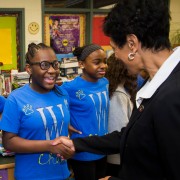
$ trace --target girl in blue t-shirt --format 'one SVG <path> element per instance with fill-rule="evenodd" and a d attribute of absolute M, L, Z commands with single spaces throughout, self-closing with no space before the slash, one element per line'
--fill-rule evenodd
<path fill-rule="evenodd" d="M 6 99 L 4 96 L 0 95 L 0 117 L 1 119 L 1 115 L 3 111 Z"/>
<path fill-rule="evenodd" d="M 15 152 L 15 180 L 66 180 L 69 176 L 69 172 L 66 161 L 55 155 L 59 153 L 63 150 L 63 144 L 56 145 L 52 145 L 52 140 L 62 135 L 64 136 L 68 136 L 68 127 L 70 119 L 68 104 L 68 96 L 66 91 L 54 84 L 55 83 L 59 74 L 59 64 L 53 49 L 41 43 L 37 44 L 31 43 L 28 47 L 28 51 L 26 54 L 26 69 L 30 76 L 31 82 L 20 88 L 15 90 L 8 96 L 4 109 L 0 127 L 3 131 L 3 144 L 6 149 Z"/>
<path fill-rule="evenodd" d="M 86 46 L 76 48 L 73 53 L 78 58 L 79 65 L 82 70 L 82 75 L 77 77 L 73 80 L 69 82 L 65 82 L 62 86 L 66 89 L 69 95 L 70 101 L 69 105 L 70 109 L 71 120 L 70 120 L 72 127 L 81 132 L 82 133 L 73 132 L 70 138 L 85 137 L 95 135 L 101 136 L 107 133 L 109 101 L 108 88 L 108 80 L 104 76 L 106 72 L 107 67 L 106 60 L 106 54 L 103 49 L 99 45 L 91 44 Z M 91 153 L 83 152 L 81 153 L 77 153 L 70 161 L 70 163 L 74 172 L 75 179 L 80 180 L 96 180 L 100 178 L 105 176 L 106 168 L 106 157 L 102 155 L 93 154 Z"/>

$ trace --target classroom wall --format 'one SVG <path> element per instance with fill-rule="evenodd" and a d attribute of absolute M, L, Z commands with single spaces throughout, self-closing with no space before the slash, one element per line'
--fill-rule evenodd
<path fill-rule="evenodd" d="M 24 8 L 25 10 L 25 51 L 27 51 L 28 44 L 33 41 L 34 42 L 42 42 L 42 15 L 41 4 L 41 0 L 0 0 L 0 8 Z M 37 34 L 33 35 L 28 32 L 28 25 L 32 22 L 36 22 L 38 23 L 40 28 L 39 27 L 39 31 Z"/>
<path fill-rule="evenodd" d="M 180 0 L 171 0 L 170 3 L 171 19 L 172 17 L 171 23 L 170 34 L 170 38 L 171 40 L 173 36 L 177 31 L 178 29 L 180 33 Z"/>
<path fill-rule="evenodd" d="M 25 50 L 27 50 L 27 47 L 30 42 L 42 42 L 42 19 L 41 4 L 41 0 L 0 0 L 0 8 L 24 8 L 25 10 Z M 180 0 L 170 0 L 170 8 L 172 20 L 171 23 L 170 35 L 170 39 L 172 38 L 177 29 L 180 29 Z M 33 35 L 28 32 L 28 27 L 29 23 L 34 22 L 34 21 L 38 23 L 40 28 L 39 31 L 36 35 Z"/>

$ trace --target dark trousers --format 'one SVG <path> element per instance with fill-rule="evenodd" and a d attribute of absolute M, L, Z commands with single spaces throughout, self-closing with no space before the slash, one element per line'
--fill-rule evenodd
<path fill-rule="evenodd" d="M 105 177 L 106 173 L 106 169 L 107 159 L 106 157 L 103 158 L 98 160 L 92 161 L 81 161 L 71 159 L 67 161 L 72 169 L 73 169 L 75 180 L 98 180 L 100 178 Z"/>
<path fill-rule="evenodd" d="M 109 163 L 107 163 L 107 169 L 106 176 L 109 176 L 118 177 L 120 166 L 120 165 L 113 164 Z"/>

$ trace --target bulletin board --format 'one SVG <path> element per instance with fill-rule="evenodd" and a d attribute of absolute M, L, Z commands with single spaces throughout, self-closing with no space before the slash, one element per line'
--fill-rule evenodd
<path fill-rule="evenodd" d="M 93 26 L 92 30 L 93 28 L 92 37 L 92 42 L 94 43 L 102 46 L 104 50 L 110 50 L 112 49 L 109 44 L 110 44 L 110 38 L 105 35 L 102 28 L 104 19 L 107 16 L 105 15 L 97 15 L 99 14 L 93 16 Z"/>
<path fill-rule="evenodd" d="M 0 17 L 0 41 L 1 39 L 0 48 L 0 62 L 4 63 L 3 64 L 3 66 L 1 68 L 1 70 L 6 70 L 17 69 L 17 51 L 16 34 L 16 17 Z"/>
<path fill-rule="evenodd" d="M 85 39 L 85 15 L 81 14 L 49 14 L 45 16 L 45 43 L 45 44 L 50 45 L 54 50 L 56 54 L 61 56 L 69 54 L 73 51 L 75 47 L 82 46 L 84 45 Z"/>

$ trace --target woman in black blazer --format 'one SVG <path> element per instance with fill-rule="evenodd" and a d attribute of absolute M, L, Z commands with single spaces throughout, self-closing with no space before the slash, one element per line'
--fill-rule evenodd
<path fill-rule="evenodd" d="M 102 137 L 95 136 L 91 137 L 75 139 L 71 141 L 61 137 L 54 142 L 54 144 L 61 142 L 65 144 L 76 151 L 87 151 L 102 154 L 111 154 L 120 152 L 121 158 L 121 164 L 118 177 L 105 177 L 100 180 L 114 180 L 118 179 L 123 180 L 180 180 L 180 62 L 180 46 L 172 51 L 169 39 L 170 20 L 170 16 L 168 4 L 165 0 L 121 0 L 111 11 L 104 20 L 103 29 L 106 35 L 110 37 L 110 43 L 115 53 L 115 56 L 124 63 L 131 74 L 137 74 L 143 70 L 147 71 L 150 77 L 144 85 L 138 92 L 136 98 L 136 103 L 128 125 L 119 132 L 114 132 Z"/>

